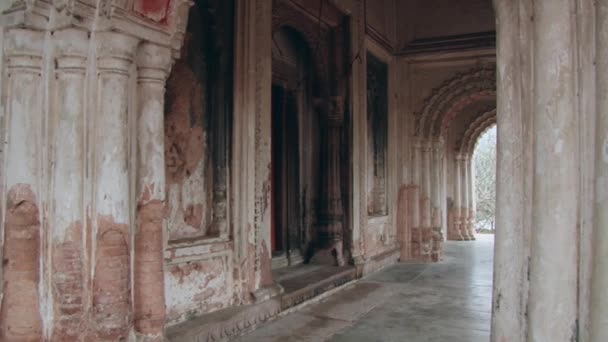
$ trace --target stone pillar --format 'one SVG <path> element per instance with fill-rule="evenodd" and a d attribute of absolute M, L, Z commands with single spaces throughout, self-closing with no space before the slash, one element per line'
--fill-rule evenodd
<path fill-rule="evenodd" d="M 354 60 L 351 65 L 350 88 L 352 95 L 350 99 L 350 109 L 352 117 L 352 128 L 350 142 L 352 148 L 351 165 L 366 165 L 367 128 L 366 83 L 367 76 L 366 69 L 366 54 L 362 54 Z M 367 182 L 365 168 L 352 167 L 352 184 L 350 185 L 352 202 L 349 212 L 351 229 L 351 252 L 354 264 L 359 265 L 365 262 L 365 236 L 364 231 L 367 224 Z M 352 5 L 352 12 L 350 18 L 350 52 L 365 50 L 366 22 L 366 5 L 364 0 L 353 0 Z M 350 56 L 349 59 L 356 57 Z"/>
<path fill-rule="evenodd" d="M 129 232 L 130 214 L 129 167 L 128 162 L 129 152 L 128 107 L 129 97 L 133 95 L 129 86 L 129 72 L 132 66 L 133 56 L 138 41 L 130 36 L 114 32 L 101 32 L 96 34 L 97 69 L 97 103 L 94 127 L 95 131 L 92 137 L 94 152 L 93 178 L 94 222 L 96 241 L 95 267 L 93 285 L 93 306 L 92 319 L 95 323 L 92 340 L 114 340 L 127 339 L 131 320 L 130 251 L 130 236 Z"/>
<path fill-rule="evenodd" d="M 421 246 L 422 240 L 420 216 L 420 192 L 421 154 L 421 142 L 417 139 L 413 141 L 412 148 L 413 148 L 412 155 L 413 160 L 412 165 L 413 170 L 412 175 L 412 181 L 413 187 L 410 193 L 411 198 L 408 198 L 408 202 L 411 206 L 410 210 L 411 214 L 411 248 L 412 258 L 416 259 L 420 259 L 421 255 Z"/>
<path fill-rule="evenodd" d="M 325 141 L 326 141 L 323 164 L 324 166 L 321 177 L 322 188 L 324 191 L 322 195 L 317 236 L 320 250 L 313 259 L 322 263 L 331 258 L 336 265 L 340 266 L 344 265 L 343 250 L 343 208 L 341 196 L 340 175 L 340 145 L 343 120 L 343 97 L 337 96 L 331 99 L 331 104 L 328 109 L 328 113 L 326 120 Z"/>
<path fill-rule="evenodd" d="M 532 233 L 530 268 L 530 293 L 528 303 L 528 341 L 572 341 L 578 339 L 577 303 L 578 257 L 578 161 L 578 123 L 576 99 L 576 65 L 574 43 L 576 25 L 571 0 L 536 0 L 534 4 L 534 95 L 533 118 L 534 142 L 534 165 Z"/>
<path fill-rule="evenodd" d="M 454 198 L 453 207 L 451 208 L 452 224 L 450 235 L 450 240 L 464 240 L 461 228 L 461 184 L 462 180 L 461 175 L 461 165 L 462 159 L 459 153 L 455 156 L 454 171 Z"/>
<path fill-rule="evenodd" d="M 432 175 L 431 194 L 432 192 L 431 209 L 432 207 L 431 223 L 433 235 L 433 246 L 432 261 L 439 261 L 442 248 L 443 236 L 441 229 L 441 178 L 440 174 L 441 170 L 441 154 L 442 144 L 440 140 L 438 140 L 433 142 L 432 149 L 432 167 L 431 171 Z"/>
<path fill-rule="evenodd" d="M 608 208 L 608 97 L 605 96 L 608 92 L 608 0 L 601 0 L 596 2 L 596 18 L 597 22 L 596 41 L 597 57 L 596 55 L 597 108 L 595 146 L 595 172 L 594 235 L 594 256 L 593 260 L 594 266 L 592 277 L 590 306 L 591 318 L 590 336 L 591 342 L 599 342 L 608 341 L 608 297 L 605 292 L 608 287 L 608 212 L 605 208 Z"/>
<path fill-rule="evenodd" d="M 431 199 L 431 174 L 432 170 L 431 165 L 431 155 L 432 151 L 430 142 L 422 144 L 421 153 L 422 157 L 421 188 L 421 225 L 426 228 L 431 227 L 432 223 L 431 210 L 432 212 Z"/>
<path fill-rule="evenodd" d="M 51 203 L 50 222 L 52 238 L 51 255 L 52 262 L 53 304 L 54 313 L 52 339 L 57 341 L 76 340 L 82 333 L 83 320 L 86 312 L 84 287 L 85 271 L 85 246 L 83 242 L 84 215 L 83 200 L 84 189 L 85 127 L 85 78 L 89 45 L 88 32 L 76 29 L 65 29 L 54 33 L 53 38 L 56 48 L 56 68 L 54 85 L 55 89 L 50 121 L 52 148 L 52 156 L 51 179 L 53 199 Z"/>
<path fill-rule="evenodd" d="M 527 341 L 526 330 L 526 313 L 527 307 L 529 247 L 528 243 L 529 229 L 527 212 L 531 206 L 531 184 L 525 181 L 531 177 L 531 150 L 532 142 L 529 134 L 531 113 L 529 105 L 526 100 L 531 92 L 530 65 L 529 57 L 532 41 L 529 27 L 533 16 L 528 1 L 524 4 L 519 1 L 509 0 L 494 0 L 497 17 L 497 106 L 497 125 L 496 226 L 494 252 L 494 270 L 491 342 L 500 342 L 504 341 L 519 342 Z"/>
<path fill-rule="evenodd" d="M 464 240 L 472 240 L 468 230 L 469 218 L 469 193 L 468 174 L 468 170 L 469 160 L 467 155 L 463 154 L 461 157 L 461 169 L 460 173 L 461 177 L 461 223 L 460 227 Z"/>
<path fill-rule="evenodd" d="M 431 148 L 430 141 L 422 143 L 421 150 L 422 163 L 421 166 L 421 177 L 420 220 L 422 239 L 421 251 L 423 259 L 427 260 L 431 260 L 432 247 L 431 207 Z"/>
<path fill-rule="evenodd" d="M 168 48 L 144 42 L 139 48 L 137 55 L 138 78 L 137 97 L 137 214 L 137 225 L 134 241 L 134 321 L 136 332 L 145 336 L 150 341 L 162 341 L 165 321 L 165 300 L 164 291 L 163 256 L 165 200 L 164 109 L 165 83 L 172 60 L 171 52 Z"/>
<path fill-rule="evenodd" d="M 442 153 L 443 143 L 438 140 L 433 142 L 432 151 L 432 176 L 431 191 L 432 195 L 431 206 L 432 207 L 431 224 L 434 228 L 441 227 L 441 222 L 442 218 L 441 211 L 441 206 L 442 202 L 441 195 L 441 175 Z"/>
<path fill-rule="evenodd" d="M 3 295 L 0 312 L 0 341 L 42 341 L 43 331 L 40 310 L 39 278 L 40 274 L 41 196 L 42 186 L 41 182 L 44 111 L 42 105 L 44 96 L 42 70 L 42 57 L 44 41 L 42 32 L 25 29 L 10 29 L 4 35 L 5 76 L 3 86 L 5 90 L 7 125 L 4 140 L 6 170 L 5 177 L 6 186 L 3 261 Z"/>
<path fill-rule="evenodd" d="M 467 218 L 466 229 L 468 236 L 470 240 L 475 240 L 474 227 L 475 223 L 474 218 L 474 211 L 473 207 L 474 197 L 473 172 L 472 171 L 473 160 L 471 155 L 467 155 L 465 161 L 466 182 L 467 188 L 466 187 L 467 200 Z"/>
<path fill-rule="evenodd" d="M 473 155 L 471 157 L 470 171 L 471 175 L 470 177 L 471 179 L 471 206 L 470 211 L 473 233 L 475 233 L 476 221 L 476 200 L 477 196 L 476 191 L 476 172 L 475 163 Z M 472 236 L 475 237 L 475 235 Z"/>

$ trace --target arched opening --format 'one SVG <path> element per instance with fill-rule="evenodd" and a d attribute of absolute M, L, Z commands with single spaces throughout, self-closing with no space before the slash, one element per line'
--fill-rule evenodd
<path fill-rule="evenodd" d="M 473 209 L 475 212 L 475 232 L 478 234 L 494 234 L 495 229 L 496 209 L 496 137 L 497 129 L 494 123 L 479 136 L 474 145 L 473 160 L 473 196 L 474 194 Z"/>

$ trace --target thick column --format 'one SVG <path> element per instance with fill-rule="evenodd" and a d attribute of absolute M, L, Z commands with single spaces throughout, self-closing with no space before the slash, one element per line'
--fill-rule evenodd
<path fill-rule="evenodd" d="M 322 189 L 323 189 L 319 217 L 319 223 L 317 235 L 320 249 L 319 259 L 313 258 L 319 260 L 328 260 L 327 256 L 331 255 L 334 260 L 335 264 L 340 266 L 344 265 L 343 252 L 343 209 L 341 196 L 340 175 L 340 140 L 343 121 L 343 98 L 339 96 L 332 98 L 332 102 L 326 120 L 326 142 L 323 161 L 324 169 L 321 177 Z"/>
<path fill-rule="evenodd" d="M 442 144 L 440 140 L 433 142 L 432 153 L 432 167 L 431 171 L 432 175 L 431 190 L 432 195 L 431 206 L 432 207 L 431 224 L 433 228 L 437 227 L 441 228 L 441 206 L 442 202 L 441 197 L 441 174 L 442 152 Z"/>
<path fill-rule="evenodd" d="M 431 145 L 430 141 L 422 143 L 421 150 L 422 163 L 421 172 L 421 188 L 420 211 L 422 242 L 421 251 L 422 255 L 425 260 L 431 260 L 432 244 L 431 209 Z"/>
<path fill-rule="evenodd" d="M 464 240 L 472 240 L 468 229 L 469 223 L 469 185 L 468 172 L 469 160 L 468 156 L 463 154 L 461 157 L 461 215 L 461 232 L 463 236 Z"/>
<path fill-rule="evenodd" d="M 450 230 L 450 240 L 465 240 L 461 230 L 461 184 L 462 179 L 461 176 L 461 164 L 462 160 L 460 155 L 458 153 L 455 158 L 454 169 L 454 198 L 453 205 L 451 209 L 451 218 L 452 226 Z"/>
<path fill-rule="evenodd" d="M 93 185 L 94 207 L 93 218 L 96 231 L 96 244 L 95 267 L 93 286 L 93 302 L 94 340 L 112 340 L 127 339 L 131 319 L 130 248 L 129 226 L 130 220 L 129 171 L 128 158 L 129 154 L 128 101 L 131 94 L 129 83 L 129 72 L 131 68 L 137 40 L 129 36 L 112 32 L 97 33 L 97 104 L 93 139 L 94 153 Z"/>
<path fill-rule="evenodd" d="M 162 341 L 165 321 L 165 307 L 163 261 L 163 243 L 165 196 L 164 114 L 165 83 L 171 62 L 171 51 L 167 48 L 144 42 L 139 48 L 137 55 L 138 78 L 137 97 L 138 101 L 137 134 L 137 228 L 134 241 L 134 321 L 136 331 L 151 340 Z"/>
<path fill-rule="evenodd" d="M 596 43 L 597 54 L 596 59 L 597 105 L 595 152 L 595 185 L 594 226 L 595 231 L 594 242 L 594 250 L 591 298 L 590 302 L 591 322 L 590 334 L 591 342 L 599 342 L 608 341 L 608 297 L 606 293 L 608 286 L 608 209 L 608 159 L 608 97 L 605 96 L 608 92 L 608 0 L 596 1 L 597 19 Z"/>
<path fill-rule="evenodd" d="M 432 260 L 437 262 L 440 258 L 441 250 L 442 249 L 443 235 L 441 229 L 441 178 L 440 174 L 441 170 L 441 154 L 442 144 L 440 140 L 432 142 L 432 166 L 431 171 L 432 175 L 431 192 L 431 198 L 432 196 L 431 205 L 432 210 L 431 219 L 431 224 L 433 235 L 433 247 Z"/>
<path fill-rule="evenodd" d="M 89 46 L 88 32 L 75 29 L 67 29 L 53 33 L 53 37 L 56 47 L 55 97 L 50 119 L 53 160 L 51 171 L 52 195 L 54 199 L 51 203 L 50 224 L 52 235 L 51 251 L 54 312 L 52 337 L 54 341 L 76 340 L 82 333 L 82 326 L 86 311 L 84 287 L 85 283 L 85 246 L 83 242 L 84 215 L 83 200 L 84 189 L 85 127 L 85 81 L 87 58 Z"/>
<path fill-rule="evenodd" d="M 470 240 L 475 240 L 474 227 L 475 223 L 474 206 L 474 195 L 473 174 L 472 170 L 473 162 L 471 155 L 467 155 L 465 161 L 466 182 L 467 186 L 466 190 L 467 196 L 467 222 L 466 229 Z"/>
<path fill-rule="evenodd" d="M 432 222 L 431 211 L 432 210 L 431 203 L 431 174 L 432 170 L 431 165 L 431 155 L 432 151 L 431 147 L 430 142 L 427 142 L 422 145 L 421 153 L 422 157 L 421 188 L 421 225 L 426 228 L 431 226 Z"/>
<path fill-rule="evenodd" d="M 4 140 L 6 155 L 5 163 L 6 167 L 5 176 L 6 187 L 3 262 L 3 295 L 0 312 L 0 341 L 42 341 L 42 324 L 39 305 L 40 243 L 41 187 L 43 115 L 42 103 L 44 98 L 42 70 L 43 32 L 24 29 L 13 29 L 6 32 L 4 39 L 4 50 L 6 67 L 3 87 L 6 91 L 5 96 L 7 125 Z"/>
<path fill-rule="evenodd" d="M 532 341 L 570 341 L 578 339 L 577 304 L 578 226 L 578 119 L 576 109 L 574 35 L 574 11 L 570 0 L 536 0 L 534 4 L 534 99 L 533 116 L 534 138 L 534 170 L 532 232 L 530 270 L 530 294 L 528 302 L 528 339 Z"/>
<path fill-rule="evenodd" d="M 350 107 L 352 118 L 352 131 L 349 143 L 353 146 L 351 164 L 356 165 L 366 165 L 366 159 L 367 120 L 366 91 L 366 55 L 362 54 L 357 58 L 353 55 L 347 59 L 354 59 L 351 66 L 350 81 L 352 96 L 350 100 Z M 350 187 L 352 192 L 352 202 L 349 210 L 351 229 L 351 252 L 354 263 L 358 266 L 364 262 L 364 235 L 367 219 L 367 182 L 365 169 L 357 167 L 352 167 L 352 183 Z M 354 53 L 365 50 L 366 20 L 366 5 L 365 0 L 353 0 L 352 5 L 352 12 L 350 18 L 350 51 Z"/>
<path fill-rule="evenodd" d="M 408 201 L 411 207 L 410 209 L 411 215 L 411 248 L 412 258 L 417 259 L 421 258 L 421 245 L 422 241 L 420 217 L 420 192 L 421 156 L 421 143 L 418 139 L 414 140 L 412 145 L 413 151 L 412 156 L 413 160 L 412 165 L 413 170 L 412 175 L 412 181 L 413 187 L 410 193 L 410 197 Z"/>
<path fill-rule="evenodd" d="M 531 92 L 530 66 L 529 55 L 531 40 L 529 27 L 533 16 L 530 9 L 526 9 L 530 2 L 523 5 L 520 1 L 508 0 L 494 0 L 497 17 L 497 166 L 496 184 L 497 188 L 495 244 L 491 342 L 526 342 L 526 308 L 529 248 L 528 244 L 529 226 L 527 213 L 531 204 L 530 184 L 525 181 L 531 177 L 531 149 L 532 143 L 528 131 L 532 125 L 529 122 L 531 115 L 527 97 Z"/>

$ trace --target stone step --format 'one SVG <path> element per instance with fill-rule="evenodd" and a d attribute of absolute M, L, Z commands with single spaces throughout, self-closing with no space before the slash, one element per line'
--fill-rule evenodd
<path fill-rule="evenodd" d="M 313 298 L 323 293 L 338 287 L 356 279 L 356 268 L 352 266 L 337 267 L 331 266 L 320 266 L 310 265 L 310 272 L 302 271 L 302 267 L 297 268 L 297 275 L 280 280 L 279 283 L 283 288 L 284 292 L 281 298 L 281 310 L 285 310 L 295 306 Z"/>

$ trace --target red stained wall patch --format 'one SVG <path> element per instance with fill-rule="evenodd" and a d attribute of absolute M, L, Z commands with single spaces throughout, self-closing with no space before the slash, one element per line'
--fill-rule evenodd
<path fill-rule="evenodd" d="M 136 0 L 134 4 L 134 12 L 148 19 L 161 23 L 166 21 L 170 2 L 172 0 Z"/>

